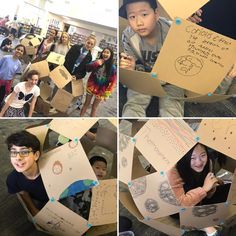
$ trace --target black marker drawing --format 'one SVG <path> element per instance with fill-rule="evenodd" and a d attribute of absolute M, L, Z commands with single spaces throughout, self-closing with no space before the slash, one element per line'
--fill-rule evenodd
<path fill-rule="evenodd" d="M 131 137 L 123 136 L 124 135 L 120 136 L 119 144 L 120 150 L 121 151 L 122 151 L 127 148 L 130 138 Z"/>
<path fill-rule="evenodd" d="M 146 177 L 143 177 L 132 181 L 132 183 L 130 187 L 130 191 L 133 197 L 134 198 L 138 197 L 146 192 L 146 185 L 147 187 Z"/>
<path fill-rule="evenodd" d="M 52 172 L 56 175 L 57 175 L 61 174 L 63 170 L 63 166 L 60 161 L 56 160 L 58 161 L 55 161 L 52 167 Z"/>
<path fill-rule="evenodd" d="M 126 157 L 122 157 L 121 161 L 122 167 L 125 167 L 123 168 L 127 167 L 128 163 L 127 158 Z"/>
<path fill-rule="evenodd" d="M 150 198 L 146 200 L 144 205 L 146 210 L 151 213 L 155 213 L 159 208 L 157 201 L 153 199 Z"/>
<path fill-rule="evenodd" d="M 68 80 L 68 76 L 65 72 L 64 70 L 60 69 L 59 70 L 59 71 L 62 76 L 63 77 L 67 80 Z"/>
<path fill-rule="evenodd" d="M 193 76 L 199 74 L 203 67 L 203 62 L 197 58 L 189 55 L 184 55 L 186 56 L 182 56 L 176 59 L 175 64 L 175 68 L 178 73 L 184 76 Z"/>
<path fill-rule="evenodd" d="M 193 208 L 192 212 L 194 216 L 199 217 L 205 217 L 216 213 L 217 209 L 217 205 L 206 205 L 202 206 L 198 206 Z"/>
<path fill-rule="evenodd" d="M 159 189 L 159 197 L 164 201 L 167 203 L 171 204 L 172 205 L 178 206 L 180 205 L 177 200 L 173 192 L 172 191 L 171 187 L 168 182 L 169 181 L 165 181 L 161 183 Z"/>
<path fill-rule="evenodd" d="M 66 231 L 61 228 L 63 221 L 60 221 L 54 222 L 51 220 L 52 221 L 48 221 L 47 224 L 48 225 L 50 226 L 52 230 L 55 230 L 63 232 Z"/>

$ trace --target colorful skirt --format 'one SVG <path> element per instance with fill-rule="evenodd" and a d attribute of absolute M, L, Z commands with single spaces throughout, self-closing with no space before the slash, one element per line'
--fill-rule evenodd
<path fill-rule="evenodd" d="M 5 117 L 25 117 L 24 108 L 16 108 L 9 106 L 7 110 L 5 111 L 4 116 Z"/>

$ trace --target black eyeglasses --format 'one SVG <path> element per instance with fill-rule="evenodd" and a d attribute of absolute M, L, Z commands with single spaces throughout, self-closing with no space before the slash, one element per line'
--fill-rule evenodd
<path fill-rule="evenodd" d="M 11 158 L 15 158 L 19 153 L 20 157 L 27 157 L 30 155 L 28 154 L 34 151 L 32 150 L 22 150 L 18 152 L 16 151 L 10 151 L 10 156 Z"/>

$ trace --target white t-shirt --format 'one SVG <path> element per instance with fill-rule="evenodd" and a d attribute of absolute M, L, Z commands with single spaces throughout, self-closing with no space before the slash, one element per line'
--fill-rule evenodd
<path fill-rule="evenodd" d="M 38 86 L 36 85 L 33 86 L 31 90 L 26 92 L 25 86 L 26 82 L 19 82 L 14 88 L 14 92 L 17 94 L 10 105 L 11 107 L 18 108 L 22 108 L 26 102 L 28 102 L 34 97 L 38 97 L 40 94 L 40 90 Z M 11 94 L 10 94 L 6 97 L 5 102 L 7 102 Z"/>

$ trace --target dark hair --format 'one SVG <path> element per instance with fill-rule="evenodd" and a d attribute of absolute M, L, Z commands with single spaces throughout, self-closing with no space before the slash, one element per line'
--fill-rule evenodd
<path fill-rule="evenodd" d="M 156 10 L 158 6 L 156 0 L 123 0 L 123 5 L 120 7 L 119 12 L 119 16 L 127 19 L 127 15 L 126 6 L 129 4 L 139 2 L 145 2 L 149 3 L 150 7 L 155 11 Z"/>
<path fill-rule="evenodd" d="M 40 143 L 37 137 L 34 135 L 26 131 L 22 131 L 20 132 L 14 133 L 7 137 L 9 138 L 6 139 L 6 143 L 8 147 L 8 150 L 10 150 L 13 145 L 18 146 L 24 146 L 28 148 L 32 148 L 34 152 L 39 151 L 40 151 Z"/>
<path fill-rule="evenodd" d="M 22 44 L 18 44 L 15 48 L 15 50 L 20 47 L 23 47 L 24 48 L 24 52 L 23 55 L 27 54 L 26 53 L 26 49 L 24 45 Z"/>
<path fill-rule="evenodd" d="M 27 79 L 31 79 L 33 75 L 38 75 L 39 77 L 40 73 L 36 70 L 30 70 L 29 72 L 28 70 L 26 77 Z"/>
<path fill-rule="evenodd" d="M 105 158 L 100 156 L 94 156 L 90 158 L 89 161 L 92 167 L 95 163 L 95 162 L 99 161 L 104 162 L 107 166 L 107 162 Z"/>
<path fill-rule="evenodd" d="M 106 49 L 109 50 L 110 51 L 110 55 L 111 54 L 109 59 L 105 61 L 105 63 L 106 77 L 109 78 L 109 76 L 110 76 L 112 72 L 113 60 L 114 53 L 112 49 L 108 47 L 106 47 L 106 48 L 105 47 L 101 53 L 99 58 L 101 59 L 103 58 L 102 55 L 105 49 L 106 51 Z"/>
<path fill-rule="evenodd" d="M 183 180 L 184 184 L 184 188 L 185 192 L 187 192 L 192 189 L 203 186 L 205 178 L 210 171 L 210 158 L 209 153 L 206 146 L 200 143 L 198 143 L 191 149 L 177 162 L 176 167 L 180 176 Z M 207 158 L 207 162 L 202 172 L 199 173 L 195 171 L 191 168 L 191 158 L 194 148 L 200 144 L 206 150 Z"/>

